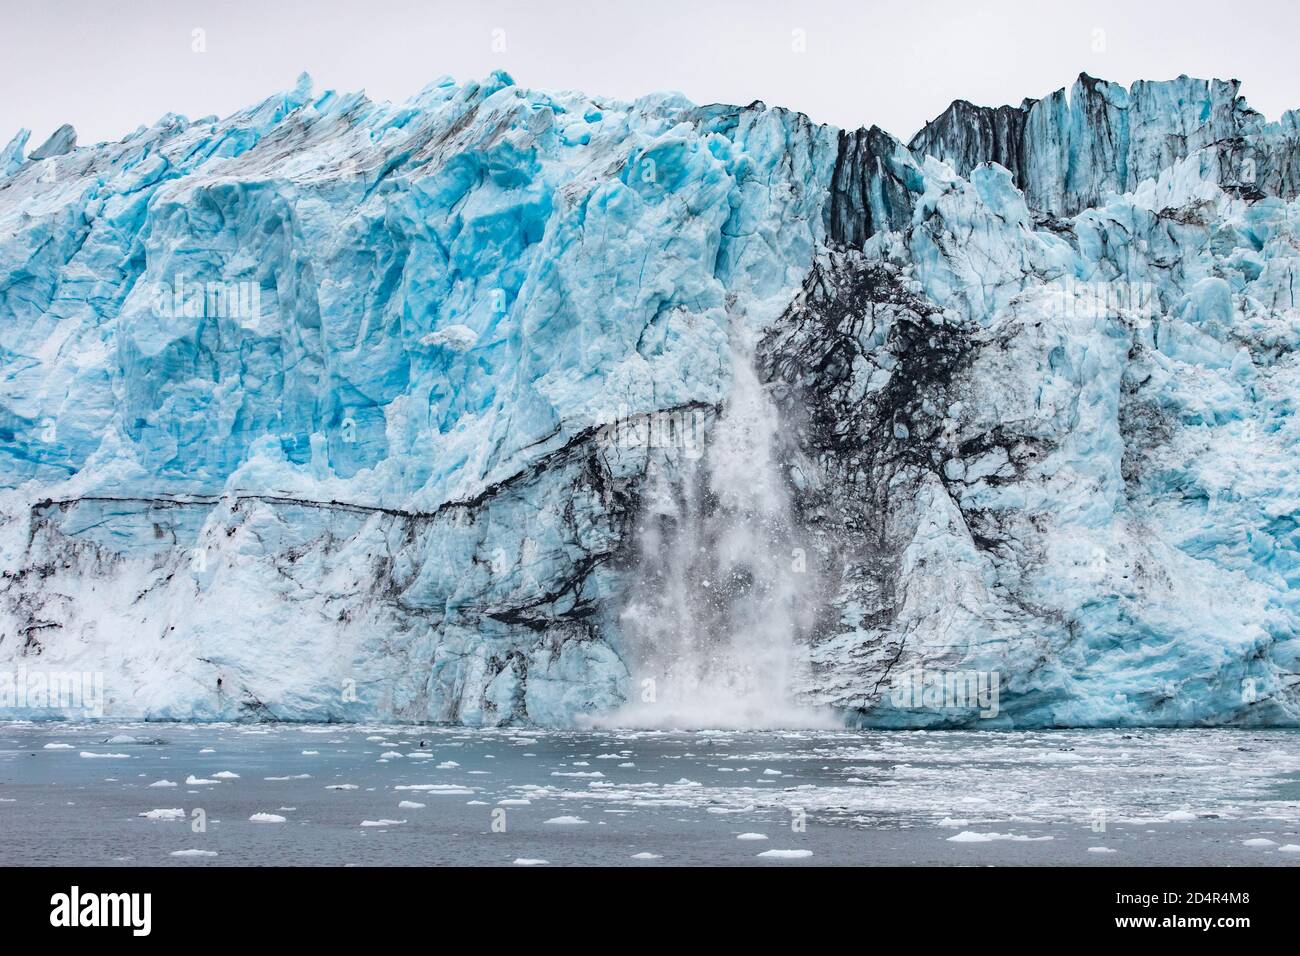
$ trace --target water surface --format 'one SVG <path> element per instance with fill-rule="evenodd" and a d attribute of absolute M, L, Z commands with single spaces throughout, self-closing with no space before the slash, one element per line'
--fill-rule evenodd
<path fill-rule="evenodd" d="M 410 726 L 0 723 L 0 863 L 8 865 L 522 865 L 661 865 L 688 864 L 757 865 L 1300 865 L 1300 733 L 1292 731 L 804 732 L 576 732 L 453 729 Z"/>

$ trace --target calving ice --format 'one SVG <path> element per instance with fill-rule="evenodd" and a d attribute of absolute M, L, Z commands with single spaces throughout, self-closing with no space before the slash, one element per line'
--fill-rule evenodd
<path fill-rule="evenodd" d="M 82 893 L 78 885 L 73 885 L 68 893 L 56 893 L 51 898 L 50 924 L 55 927 L 130 927 L 133 935 L 139 937 L 148 936 L 151 931 L 151 892 L 124 893 Z"/>

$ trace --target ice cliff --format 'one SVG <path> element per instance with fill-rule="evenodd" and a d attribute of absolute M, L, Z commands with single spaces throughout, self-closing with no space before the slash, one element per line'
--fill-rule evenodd
<path fill-rule="evenodd" d="M 1128 89 L 1083 75 L 1070 91 L 995 109 L 958 102 L 906 144 L 876 128 L 843 132 L 766 105 L 700 107 L 672 94 L 625 102 L 524 90 L 500 72 L 479 83 L 436 82 L 401 106 L 298 86 L 226 119 L 168 116 L 118 142 L 80 147 L 70 126 L 29 155 L 22 130 L 0 156 L 0 669 L 102 672 L 108 715 L 165 718 L 387 719 L 566 725 L 674 696 L 643 678 L 666 643 L 703 661 L 743 667 L 753 630 L 789 636 L 793 696 L 853 723 L 916 727 L 978 720 L 975 710 L 898 707 L 889 689 L 910 671 L 998 673 L 1001 704 L 984 726 L 1300 724 L 1300 365 L 1300 112 L 1271 123 L 1244 104 L 1233 81 L 1138 82 Z M 753 648 L 766 673 L 771 634 Z"/>

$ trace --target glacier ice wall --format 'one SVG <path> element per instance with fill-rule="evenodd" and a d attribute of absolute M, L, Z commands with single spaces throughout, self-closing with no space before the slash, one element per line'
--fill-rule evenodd
<path fill-rule="evenodd" d="M 1241 100 L 1235 83 L 1181 79 L 1123 88 L 1088 77 L 1044 99 L 992 110 L 958 102 L 906 145 L 878 128 L 843 132 L 766 105 L 701 107 L 663 93 L 629 103 L 524 90 L 500 72 L 477 84 L 439 80 L 400 106 L 298 86 L 226 119 L 168 116 L 116 143 L 77 147 L 72 130 L 34 159 L 22 130 L 0 155 L 0 667 L 102 672 L 110 715 L 167 718 L 391 719 L 560 725 L 615 711 L 638 694 L 643 634 L 626 616 L 645 574 L 646 524 L 709 448 L 751 360 L 776 411 L 792 538 L 761 563 L 810 577 L 817 613 L 802 641 L 801 699 L 857 722 L 904 726 L 971 721 L 972 711 L 917 711 L 891 701 L 890 682 L 913 668 L 1000 673 L 1000 726 L 1298 722 L 1297 342 L 1300 338 L 1300 115 L 1268 123 Z M 737 329 L 757 347 L 737 353 Z"/>

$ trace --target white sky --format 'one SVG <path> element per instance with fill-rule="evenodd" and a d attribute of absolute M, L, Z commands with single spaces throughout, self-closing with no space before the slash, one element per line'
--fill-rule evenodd
<path fill-rule="evenodd" d="M 317 89 L 364 90 L 374 99 L 402 100 L 442 73 L 464 81 L 503 67 L 522 85 L 544 90 L 574 88 L 627 100 L 654 90 L 679 90 L 698 103 L 763 101 L 802 110 L 816 120 L 850 128 L 874 123 L 905 139 L 957 97 L 995 106 L 1070 85 L 1080 71 L 1124 83 L 1179 75 L 1238 77 L 1249 102 L 1271 119 L 1300 103 L 1295 43 L 1300 33 L 1300 5 L 1293 0 L 1266 0 L 1234 7 L 1215 0 L 1079 0 L 1058 4 L 999 0 L 607 0 L 99 0 L 0 0 L 0 147 L 22 125 L 33 130 L 29 151 L 64 121 L 74 124 L 82 144 L 120 137 L 170 111 L 190 116 L 223 115 L 291 86 L 301 70 L 312 73 Z M 192 51 L 192 30 L 205 30 L 206 53 Z M 794 30 L 804 30 L 806 53 L 794 52 Z M 494 31 L 504 31 L 505 52 L 493 51 Z"/>

